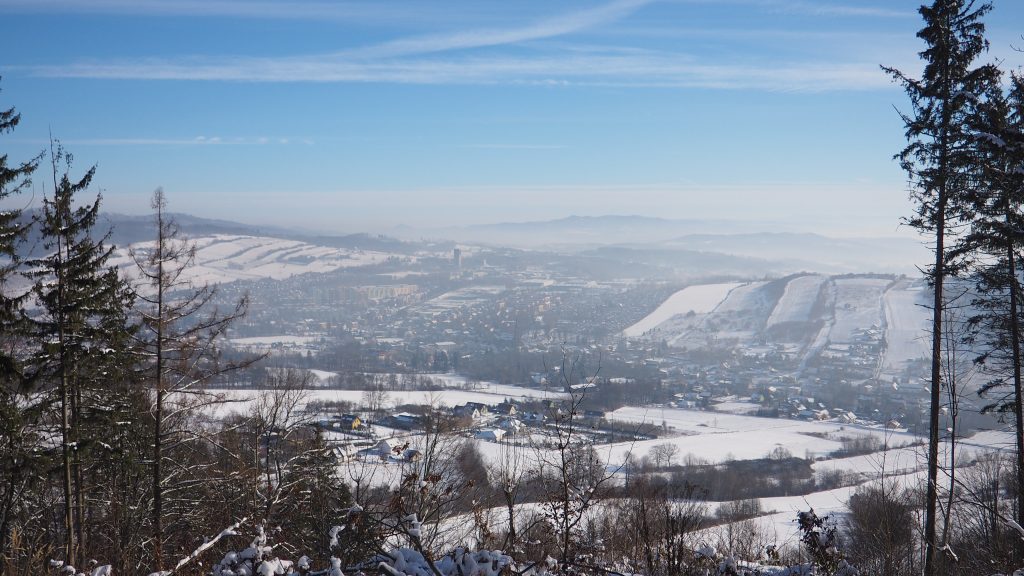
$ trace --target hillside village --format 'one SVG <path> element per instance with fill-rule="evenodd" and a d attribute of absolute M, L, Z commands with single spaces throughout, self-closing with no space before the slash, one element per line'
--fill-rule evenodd
<path fill-rule="evenodd" d="M 741 401 L 744 412 L 783 418 L 851 418 L 920 431 L 928 410 L 921 377 L 926 369 L 921 285 L 898 276 L 794 274 L 777 279 L 686 284 L 665 280 L 595 282 L 526 266 L 514 257 L 492 259 L 460 249 L 457 260 L 450 255 L 417 256 L 415 262 L 390 260 L 383 270 L 376 264 L 345 269 L 341 276 L 330 273 L 225 285 L 221 295 L 225 302 L 244 290 L 276 304 L 272 307 L 255 306 L 232 340 L 240 352 L 270 352 L 276 363 L 339 373 L 339 387 L 362 386 L 351 374 L 460 374 L 470 379 L 528 387 L 600 384 L 588 400 L 599 410 L 616 409 L 625 396 L 636 402 L 711 410 L 720 403 Z M 569 383 L 557 371 L 568 353 L 580 364 Z M 402 279 L 396 284 L 359 284 L 379 281 L 383 275 Z M 694 300 L 686 295 L 695 290 L 706 292 Z"/>

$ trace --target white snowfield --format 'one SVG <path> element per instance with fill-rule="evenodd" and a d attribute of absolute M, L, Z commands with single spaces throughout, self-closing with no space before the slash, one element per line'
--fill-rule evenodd
<path fill-rule="evenodd" d="M 823 285 L 828 281 L 828 277 L 820 275 L 808 275 L 795 278 L 787 282 L 785 290 L 772 312 L 767 322 L 767 328 L 786 322 L 806 322 L 814 320 L 811 316 Z"/>
<path fill-rule="evenodd" d="M 195 265 L 189 268 L 187 279 L 198 284 L 209 284 L 266 278 L 283 279 L 300 274 L 314 272 L 329 272 L 343 268 L 364 266 L 381 263 L 394 254 L 382 252 L 319 246 L 295 240 L 256 236 L 226 235 L 220 234 L 190 239 L 197 247 Z M 134 278 L 138 276 L 135 264 L 128 251 L 133 248 L 141 258 L 154 246 L 154 242 L 141 242 L 116 250 L 110 262 L 121 268 L 129 277 Z"/>
<path fill-rule="evenodd" d="M 886 329 L 886 347 L 882 362 L 881 375 L 892 377 L 902 375 L 909 361 L 930 357 L 930 342 L 927 330 L 930 319 L 930 311 L 927 307 L 928 293 L 922 284 L 909 280 L 901 280 L 886 292 L 883 299 Z"/>
<path fill-rule="evenodd" d="M 265 336 L 241 338 L 230 339 L 229 342 L 234 345 L 243 347 L 248 346 L 271 346 L 276 344 L 285 345 L 296 345 L 314 343 L 323 337 L 316 336 L 275 335 L 277 336 Z"/>
<path fill-rule="evenodd" d="M 507 399 L 519 400 L 526 399 L 563 399 L 567 394 L 555 390 L 535 389 L 485 382 L 471 390 L 462 389 L 466 384 L 465 379 L 457 376 L 427 374 L 436 384 L 442 386 L 442 390 L 407 390 L 387 391 L 382 406 L 392 408 L 406 404 L 428 405 L 438 407 L 452 407 L 470 402 L 478 402 L 490 405 L 500 404 Z M 222 397 L 229 402 L 215 407 L 218 416 L 223 416 L 232 412 L 245 413 L 260 396 L 270 394 L 269 390 L 222 388 L 210 388 L 209 392 Z M 365 391 L 316 388 L 303 392 L 303 402 L 326 401 L 345 401 L 359 404 L 363 402 Z M 329 371 L 312 371 L 319 384 L 323 384 L 334 374 Z"/>
<path fill-rule="evenodd" d="M 769 282 L 761 281 L 741 285 L 730 291 L 727 296 L 710 314 L 697 316 L 691 323 L 679 323 L 679 327 L 671 326 L 672 322 L 663 323 L 658 330 L 658 337 L 666 339 L 671 346 L 701 346 L 706 342 L 707 334 L 701 327 L 710 321 L 714 323 L 716 336 L 721 339 L 734 339 L 738 341 L 750 341 L 763 327 L 766 320 L 776 302 L 762 290 Z"/>
<path fill-rule="evenodd" d="M 829 342 L 834 343 L 849 343 L 854 341 L 858 331 L 882 326 L 882 300 L 886 287 L 892 282 L 888 279 L 870 278 L 840 278 L 834 280 L 834 323 L 829 334 Z"/>
<path fill-rule="evenodd" d="M 892 446 L 906 445 L 916 441 L 916 437 L 908 433 L 850 424 L 769 418 L 667 408 L 624 407 L 608 414 L 609 419 L 633 423 L 664 424 L 680 435 L 613 445 L 610 462 L 620 464 L 631 451 L 638 456 L 643 456 L 655 445 L 669 443 L 679 447 L 679 458 L 691 455 L 713 463 L 719 463 L 729 460 L 745 460 L 762 458 L 778 447 L 784 448 L 797 457 L 823 457 L 842 448 L 842 437 L 875 436 Z"/>
<path fill-rule="evenodd" d="M 847 512 L 849 500 L 861 485 L 843 487 L 800 496 L 760 498 L 762 510 L 769 513 L 750 520 L 763 542 L 793 549 L 800 547 L 800 533 L 797 523 L 797 513 L 812 509 L 819 517 L 827 515 L 841 516 Z M 909 489 L 920 487 L 927 477 L 922 471 L 909 474 L 888 476 L 885 484 L 888 489 L 898 488 Z M 727 537 L 727 531 L 723 526 L 701 530 L 700 535 L 704 540 L 713 545 L 722 543 L 719 539 Z M 864 485 L 878 485 L 878 480 L 865 483 Z M 716 503 L 709 503 L 711 512 L 715 509 Z"/>
<path fill-rule="evenodd" d="M 850 498 L 862 486 L 880 486 L 883 481 L 887 489 L 898 487 L 906 489 L 919 488 L 925 480 L 924 446 L 906 446 L 849 458 L 820 460 L 811 465 L 816 474 L 836 469 L 857 475 L 856 483 L 852 485 L 795 496 L 759 498 L 763 515 L 743 523 L 755 526 L 764 542 L 795 548 L 801 543 L 796 518 L 798 513 L 813 508 L 818 515 L 834 514 L 840 516 L 847 513 Z M 988 431 L 959 441 L 957 450 L 959 462 L 967 463 L 982 454 L 1013 446 L 1012 433 L 1001 431 Z M 730 526 L 714 526 L 699 531 L 692 536 L 699 541 L 713 545 L 724 545 L 730 531 Z M 718 425 L 737 432 L 750 431 L 752 426 L 762 419 L 739 418 L 720 421 Z M 478 447 L 487 461 L 500 466 L 503 447 L 492 443 L 479 443 Z M 519 465 L 523 467 L 534 465 L 545 453 L 521 447 Z M 487 516 L 493 528 L 499 528 L 508 520 L 503 509 L 495 507 Z M 833 423 L 805 422 L 808 429 L 819 428 L 818 432 L 836 427 Z M 646 443 L 637 443 L 632 446 L 632 453 L 638 457 L 645 456 Z M 693 412 L 693 418 L 679 418 L 677 414 L 673 421 L 697 421 L 696 427 L 701 427 L 699 412 Z M 524 506 L 516 513 L 520 519 L 536 511 L 536 507 Z M 906 438 L 906 434 L 892 434 L 882 431 L 870 431 L 883 433 L 889 441 Z M 704 435 L 703 442 L 710 444 L 721 444 L 719 437 Z M 722 502 L 705 502 L 708 513 L 713 513 Z M 603 458 L 608 456 L 607 447 L 601 446 L 597 451 Z M 599 502 L 598 507 L 616 504 L 614 499 Z M 609 462 L 608 470 L 616 470 L 614 455 Z M 622 481 L 624 477 L 620 474 L 616 481 Z M 948 445 L 943 448 L 944 453 L 948 453 Z M 682 460 L 681 454 L 676 463 Z"/>
<path fill-rule="evenodd" d="M 741 283 L 721 283 L 690 286 L 675 293 L 647 316 L 623 331 L 624 335 L 628 337 L 637 337 L 678 315 L 684 315 L 690 312 L 697 314 L 705 314 L 714 310 L 720 303 L 724 301 L 732 290 L 742 285 Z"/>

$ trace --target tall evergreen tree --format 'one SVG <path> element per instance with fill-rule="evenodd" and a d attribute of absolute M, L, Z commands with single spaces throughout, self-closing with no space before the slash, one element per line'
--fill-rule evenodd
<path fill-rule="evenodd" d="M 27 230 L 27 226 L 21 223 L 22 211 L 16 208 L 0 209 L 0 326 L 5 334 L 10 334 L 14 324 L 18 322 L 22 299 L 10 293 L 9 282 L 16 272 L 19 261 L 17 249 Z M 22 192 L 31 185 L 31 178 L 42 157 L 41 153 L 35 157 L 27 161 L 11 165 L 7 154 L 0 154 L 0 202 Z M 0 376 L 6 380 L 16 375 L 17 370 L 9 342 L 3 342 L 4 346 L 0 350 Z M 0 134 L 9 133 L 15 129 L 20 121 L 20 115 L 13 107 L 5 110 L 0 110 Z"/>
<path fill-rule="evenodd" d="M 91 202 L 76 207 L 77 197 L 87 191 L 95 172 L 95 167 L 89 169 L 81 179 L 73 180 L 70 175 L 72 157 L 57 142 L 50 146 L 54 193 L 44 199 L 39 224 L 45 255 L 27 262 L 27 275 L 36 281 L 31 291 L 41 310 L 33 318 L 32 334 L 37 351 L 33 363 L 34 377 L 55 387 L 60 423 L 62 487 L 64 496 L 65 560 L 81 565 L 85 526 L 87 481 L 85 477 L 84 460 L 88 452 L 103 445 L 86 424 L 91 422 L 97 425 L 109 408 L 109 385 L 124 364 L 117 351 L 124 350 L 126 310 L 132 295 L 114 268 L 107 264 L 114 248 L 107 246 L 105 237 L 93 238 L 101 200 L 99 195 Z"/>
<path fill-rule="evenodd" d="M 996 86 L 980 108 L 974 128 L 978 158 L 982 166 L 978 189 L 975 196 L 976 212 L 967 247 L 975 253 L 978 264 L 974 271 L 978 297 L 972 302 L 978 313 L 971 318 L 972 329 L 971 342 L 983 349 L 977 359 L 989 379 L 979 390 L 979 395 L 990 397 L 990 403 L 983 409 L 1012 414 L 1015 423 L 1017 495 L 1024 495 L 1024 411 L 1022 407 L 1022 367 L 1021 330 L 1024 325 L 1021 276 L 1024 271 L 1024 142 L 1024 78 L 1016 74 L 1011 77 L 1011 88 L 1007 97 L 1003 95 L 1001 86 Z M 1024 498 L 1018 497 L 1016 516 L 1018 523 L 1024 522 Z"/>
<path fill-rule="evenodd" d="M 910 99 L 912 112 L 902 114 L 908 146 L 895 156 L 909 176 L 911 196 L 916 205 L 916 214 L 907 220 L 908 224 L 934 239 L 934 262 L 925 270 L 933 291 L 929 433 L 925 525 L 925 575 L 935 574 L 939 435 L 939 415 L 941 407 L 943 311 L 947 303 L 944 291 L 946 279 L 957 274 L 963 264 L 956 260 L 954 247 L 963 227 L 972 217 L 969 191 L 977 178 L 977 162 L 971 148 L 971 136 L 968 126 L 980 100 L 997 80 L 998 72 L 994 65 L 976 65 L 976 61 L 987 48 L 982 17 L 991 10 L 991 5 L 970 0 L 936 0 L 929 6 L 922 6 L 919 11 L 925 23 L 917 35 L 927 46 L 919 55 L 925 63 L 921 78 L 915 79 L 894 68 L 884 68 L 905 90 Z"/>
<path fill-rule="evenodd" d="M 17 358 L 23 297 L 11 292 L 10 280 L 16 273 L 19 262 L 18 247 L 26 231 L 26 226 L 20 223 L 21 211 L 17 209 L 0 210 L 0 571 L 8 550 L 9 540 L 16 516 L 27 500 L 26 492 L 35 475 L 31 473 L 32 463 L 38 460 L 38 452 L 34 449 L 40 439 L 30 426 L 39 417 L 39 406 L 18 397 L 22 387 L 22 375 Z M 31 185 L 31 178 L 42 156 L 11 165 L 7 154 L 0 154 L 0 201 L 8 199 L 22 192 Z M 0 134 L 11 133 L 20 122 L 20 116 L 14 108 L 0 110 Z"/>

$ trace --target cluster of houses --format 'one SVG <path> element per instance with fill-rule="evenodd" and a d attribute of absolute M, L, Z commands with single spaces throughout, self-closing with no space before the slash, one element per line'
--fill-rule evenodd
<path fill-rule="evenodd" d="M 387 461 L 415 461 L 423 456 L 408 441 L 416 432 L 428 429 L 430 419 L 444 422 L 445 426 L 465 436 L 488 442 L 502 442 L 521 434 L 529 427 L 538 428 L 549 425 L 552 418 L 561 413 L 557 402 L 549 400 L 525 401 L 507 400 L 499 404 L 489 405 L 478 402 L 469 402 L 447 409 L 430 413 L 395 412 L 376 419 L 371 422 L 351 413 L 332 415 L 319 420 L 316 425 L 327 434 L 327 441 L 333 448 L 336 456 L 342 461 L 357 459 L 376 458 Z M 579 421 L 593 427 L 604 420 L 605 412 L 588 410 L 579 414 Z"/>

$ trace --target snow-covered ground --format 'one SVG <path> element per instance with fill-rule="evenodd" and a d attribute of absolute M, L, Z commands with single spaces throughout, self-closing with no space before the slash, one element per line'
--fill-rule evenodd
<path fill-rule="evenodd" d="M 834 343 L 849 343 L 854 341 L 858 332 L 874 327 L 880 329 L 882 325 L 882 296 L 887 286 L 891 283 L 889 279 L 871 278 L 838 278 L 833 281 L 835 291 L 834 316 L 835 321 L 829 334 L 829 342 Z"/>
<path fill-rule="evenodd" d="M 732 290 L 740 286 L 740 283 L 722 283 L 690 286 L 675 293 L 647 316 L 623 331 L 624 335 L 628 337 L 638 337 L 658 326 L 677 315 L 685 315 L 691 312 L 695 314 L 705 314 L 710 312 L 724 300 Z"/>
<path fill-rule="evenodd" d="M 922 284 L 907 280 L 901 280 L 886 292 L 883 298 L 886 328 L 885 336 L 886 346 L 882 361 L 881 372 L 883 376 L 893 377 L 900 376 L 910 361 L 929 357 L 929 342 L 927 330 L 929 326 L 930 310 L 926 307 L 928 295 Z"/>
<path fill-rule="evenodd" d="M 461 309 L 482 303 L 496 295 L 505 291 L 504 286 L 471 286 L 448 292 L 413 307 L 412 311 L 427 315 L 435 315 L 450 311 Z"/>
<path fill-rule="evenodd" d="M 681 458 L 688 454 L 714 463 L 730 460 L 742 460 L 764 458 L 777 447 L 783 447 L 797 457 L 822 457 L 843 447 L 841 438 L 873 435 L 892 446 L 909 444 L 918 439 L 911 434 L 866 426 L 826 422 L 765 418 L 733 414 L 666 408 L 625 407 L 608 414 L 607 418 L 627 422 L 663 425 L 681 435 L 613 445 L 611 463 L 621 463 L 629 451 L 643 456 L 656 444 L 671 443 L 678 447 Z"/>
<path fill-rule="evenodd" d="M 752 415 L 758 412 L 762 407 L 760 404 L 748 401 L 737 399 L 731 399 L 723 401 L 716 402 L 710 407 L 716 412 L 738 415 Z"/>
<path fill-rule="evenodd" d="M 762 510 L 769 513 L 751 521 L 764 542 L 783 547 L 797 548 L 800 544 L 800 534 L 796 519 L 798 513 L 812 508 L 819 517 L 827 515 L 843 515 L 847 510 L 848 502 L 859 486 L 848 486 L 799 496 L 760 498 Z M 885 486 L 892 487 L 896 486 L 906 489 L 919 487 L 926 479 L 923 471 L 887 477 Z M 714 537 L 721 532 L 719 527 L 703 531 L 705 537 L 714 542 Z M 873 481 L 867 484 L 877 483 Z"/>
<path fill-rule="evenodd" d="M 726 298 L 708 314 L 697 314 L 693 316 L 679 315 L 668 321 L 661 324 L 657 329 L 657 338 L 666 340 L 673 347 L 699 347 L 707 343 L 708 336 L 712 334 L 720 341 L 733 340 L 739 342 L 751 341 L 764 327 L 767 318 L 775 304 L 763 289 L 769 283 L 765 282 L 753 282 L 738 286 L 729 292 Z"/>
<path fill-rule="evenodd" d="M 282 279 L 309 272 L 330 272 L 341 268 L 364 266 L 381 263 L 389 258 L 389 253 L 318 246 L 300 241 L 266 237 L 230 235 L 212 235 L 192 239 L 197 247 L 195 265 L 186 270 L 186 279 L 198 284 L 210 284 L 263 278 Z M 137 271 L 129 250 L 134 249 L 142 256 L 153 247 L 153 242 L 143 242 L 116 249 L 110 264 L 120 267 L 131 278 L 137 277 Z"/>
<path fill-rule="evenodd" d="M 387 391 L 382 403 L 384 407 L 394 407 L 407 404 L 430 405 L 437 407 L 451 407 L 471 402 L 478 402 L 490 405 L 500 404 L 507 399 L 553 399 L 566 397 L 564 393 L 552 390 L 528 388 L 492 383 L 481 383 L 477 388 L 470 390 L 462 389 L 465 384 L 465 378 L 442 375 L 429 375 L 437 385 L 446 386 L 443 390 L 430 391 L 422 390 L 399 390 Z M 218 414 L 227 414 L 233 412 L 244 413 L 260 395 L 270 394 L 270 391 L 247 389 L 209 389 L 210 392 L 223 397 L 228 402 L 215 408 Z M 365 392 L 360 390 L 343 390 L 318 388 L 304 392 L 304 401 L 345 401 L 357 404 L 363 402 Z M 313 374 L 323 381 L 334 374 L 324 371 L 317 371 Z"/>
<path fill-rule="evenodd" d="M 233 345 L 240 346 L 267 346 L 277 344 L 287 345 L 306 344 L 318 341 L 322 337 L 316 336 L 275 335 L 273 336 L 266 336 L 242 338 L 238 338 L 229 340 Z"/>
<path fill-rule="evenodd" d="M 298 349 L 307 350 L 310 345 L 319 342 L 325 338 L 320 336 L 275 335 L 273 336 L 263 336 L 257 337 L 237 338 L 228 340 L 229 344 L 235 348 L 252 352 L 270 352 L 274 350 L 290 350 L 295 351 Z"/>
<path fill-rule="evenodd" d="M 823 284 L 829 280 L 826 276 L 816 275 L 796 277 L 788 282 L 783 295 L 779 300 L 767 322 L 767 328 L 786 322 L 805 322 L 813 320 L 811 315 Z"/>

